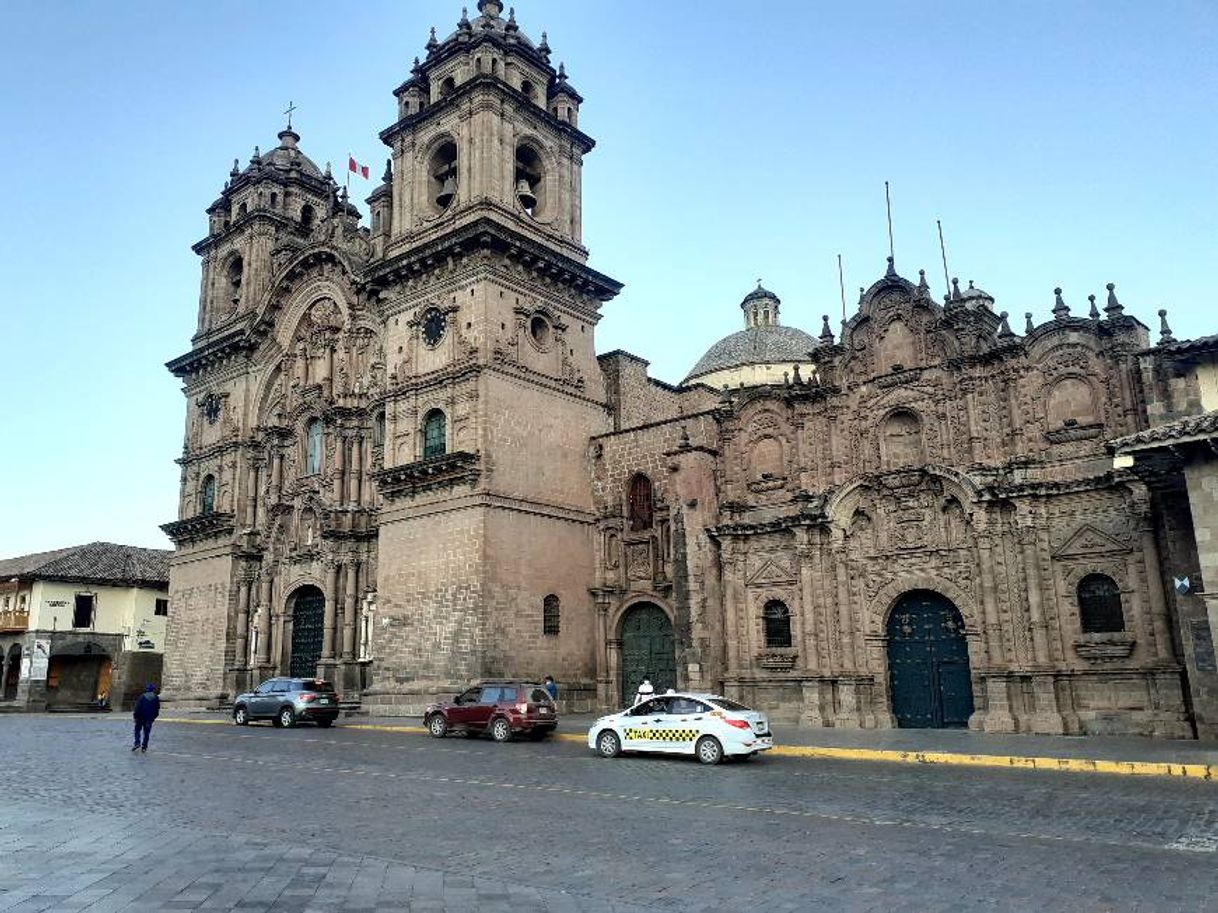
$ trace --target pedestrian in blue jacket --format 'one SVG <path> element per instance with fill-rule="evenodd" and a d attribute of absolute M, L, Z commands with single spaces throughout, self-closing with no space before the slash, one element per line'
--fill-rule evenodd
<path fill-rule="evenodd" d="M 136 702 L 133 710 L 134 728 L 132 751 L 139 750 L 146 753 L 151 729 L 153 723 L 159 715 L 160 703 L 154 684 L 148 684 L 144 692 Z"/>

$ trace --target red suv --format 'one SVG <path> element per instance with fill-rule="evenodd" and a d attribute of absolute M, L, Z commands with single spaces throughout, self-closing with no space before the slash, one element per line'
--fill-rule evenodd
<path fill-rule="evenodd" d="M 490 734 L 495 741 L 506 742 L 519 732 L 539 741 L 555 730 L 558 721 L 556 708 L 546 689 L 539 684 L 519 681 L 488 681 L 472 687 L 455 698 L 452 702 L 431 704 L 424 714 L 424 724 L 433 737 L 442 738 L 450 732 L 462 732 L 468 735 Z"/>

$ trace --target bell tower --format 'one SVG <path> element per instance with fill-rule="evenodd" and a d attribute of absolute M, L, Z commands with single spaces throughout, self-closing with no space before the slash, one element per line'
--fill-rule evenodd
<path fill-rule="evenodd" d="M 380 508 L 376 662 L 362 700 L 377 713 L 419 710 L 434 693 L 448 691 L 477 676 L 540 675 L 542 670 L 563 678 L 568 697 L 596 698 L 595 613 L 591 600 L 595 519 L 588 458 L 589 438 L 610 428 L 594 335 L 602 304 L 617 295 L 620 284 L 588 267 L 581 226 L 581 170 L 595 142 L 578 128 L 580 98 L 563 69 L 551 66 L 548 40 L 532 41 L 497 0 L 481 0 L 474 20 L 463 14 L 454 31 L 441 41 L 433 28 L 425 56 L 396 91 L 397 121 L 379 135 L 392 151 L 384 182 L 371 196 L 373 239 L 383 253 L 366 274 L 365 292 L 377 302 L 385 327 L 388 376 L 382 468 L 376 474 Z M 561 624 L 543 627 L 543 606 L 561 606 Z"/>
<path fill-rule="evenodd" d="M 492 0 L 478 2 L 479 17 L 472 21 L 463 15 L 454 32 L 441 43 L 432 31 L 424 61 L 416 61 L 409 78 L 397 89 L 398 121 L 380 134 L 392 151 L 394 210 L 388 253 L 423 243 L 459 225 L 484 218 L 556 248 L 582 262 L 588 258 L 581 242 L 582 159 L 596 143 L 578 129 L 579 96 L 562 66 L 553 69 L 547 39 L 535 44 L 519 29 L 513 9 L 505 19 L 502 4 Z"/>

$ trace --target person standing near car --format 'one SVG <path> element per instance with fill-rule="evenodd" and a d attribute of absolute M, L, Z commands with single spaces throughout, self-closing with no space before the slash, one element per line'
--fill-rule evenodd
<path fill-rule="evenodd" d="M 151 729 L 153 723 L 159 715 L 159 698 L 156 692 L 156 687 L 150 683 L 146 687 L 144 692 L 136 702 L 133 711 L 134 729 L 132 751 L 139 749 L 142 753 L 146 753 Z"/>
<path fill-rule="evenodd" d="M 649 676 L 645 676 L 638 687 L 635 698 L 636 705 L 651 698 L 654 694 L 654 688 L 650 681 Z"/>
<path fill-rule="evenodd" d="M 548 675 L 544 677 L 543 685 L 546 691 L 549 695 L 552 701 L 557 701 L 558 689 L 555 681 L 552 676 Z"/>

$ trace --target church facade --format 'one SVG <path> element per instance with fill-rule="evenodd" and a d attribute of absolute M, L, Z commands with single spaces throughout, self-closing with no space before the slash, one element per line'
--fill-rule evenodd
<path fill-rule="evenodd" d="M 743 300 L 744 329 L 714 345 L 679 386 L 650 379 L 645 361 L 626 352 L 595 353 L 595 326 L 621 285 L 590 267 L 581 236 L 581 167 L 595 142 L 578 128 L 581 98 L 543 40 L 532 42 L 496 0 L 485 0 L 443 41 L 434 35 L 397 96 L 397 120 L 380 134 L 392 154 L 382 183 L 369 198 L 370 226 L 301 148 L 289 124 L 276 148 L 234 169 L 208 216 L 197 332 L 190 352 L 169 363 L 188 399 L 178 518 L 164 527 L 175 543 L 164 682 L 167 700 L 216 706 L 271 674 L 324 675 L 368 712 L 405 714 L 479 676 L 554 674 L 571 709 L 609 708 L 628 698 L 644 674 L 660 686 L 719 690 L 789 720 L 836 726 L 970 726 L 994 731 L 1125 732 L 1187 738 L 1201 716 L 1180 639 L 1153 494 L 1134 473 L 1115 470 L 1105 442 L 1146 427 L 1139 367 L 1153 352 L 1146 328 L 1115 297 L 1075 317 L 1059 296 L 1051 321 L 1016 332 L 985 291 L 955 287 L 942 303 L 889 264 L 836 334 L 826 319 L 818 337 L 781 324 L 779 298 L 760 287 Z"/>

